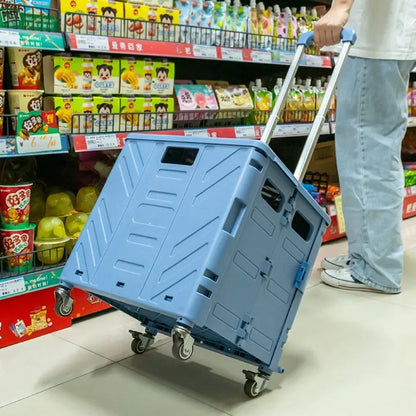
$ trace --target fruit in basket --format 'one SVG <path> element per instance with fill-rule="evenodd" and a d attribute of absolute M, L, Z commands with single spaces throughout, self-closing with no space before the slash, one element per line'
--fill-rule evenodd
<path fill-rule="evenodd" d="M 76 210 L 82 212 L 87 213 L 91 212 L 98 198 L 98 191 L 95 187 L 91 186 L 87 186 L 80 189 L 77 194 L 76 199 Z"/>
<path fill-rule="evenodd" d="M 46 201 L 46 211 L 45 215 L 48 217 L 52 216 L 65 216 L 71 214 L 74 210 L 73 203 L 69 194 L 65 192 L 54 193 L 49 195 Z"/>
<path fill-rule="evenodd" d="M 87 222 L 89 215 L 83 212 L 78 212 L 80 213 L 73 214 L 67 217 L 65 221 L 65 225 L 66 229 L 68 235 L 72 237 L 77 237 L 84 227 L 86 222 Z"/>

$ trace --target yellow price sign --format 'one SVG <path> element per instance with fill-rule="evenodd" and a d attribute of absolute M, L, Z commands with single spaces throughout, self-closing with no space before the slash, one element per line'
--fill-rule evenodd
<path fill-rule="evenodd" d="M 342 208 L 342 199 L 341 195 L 336 195 L 334 198 L 336 211 L 337 215 L 338 225 L 338 230 L 340 234 L 345 233 L 345 221 Z"/>

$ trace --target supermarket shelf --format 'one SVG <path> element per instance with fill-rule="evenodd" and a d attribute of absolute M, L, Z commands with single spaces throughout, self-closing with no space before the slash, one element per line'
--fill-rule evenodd
<path fill-rule="evenodd" d="M 54 51 L 64 51 L 65 49 L 64 37 L 62 33 L 48 32 L 34 32 L 26 30 L 16 29 L 0 29 L 0 46 L 9 47 L 18 47 L 31 48 Z"/>
<path fill-rule="evenodd" d="M 45 135 L 31 136 L 28 140 L 24 140 L 19 137 L 0 137 L 0 158 L 21 156 L 68 153 L 69 152 L 67 136 L 58 134 L 51 134 L 49 135 Z"/>
<path fill-rule="evenodd" d="M 187 43 L 164 42 L 158 41 L 121 38 L 70 33 L 66 33 L 68 43 L 72 51 L 108 52 L 118 54 L 141 55 L 176 58 L 192 58 L 197 59 L 222 60 L 240 62 L 274 64 L 289 65 L 294 58 L 294 52 L 288 51 L 282 51 L 224 47 L 220 46 L 198 45 Z M 300 64 L 304 66 L 323 68 L 332 68 L 331 60 L 328 56 L 305 55 Z"/>
<path fill-rule="evenodd" d="M 0 279 L 0 300 L 44 289 L 55 286 L 59 284 L 59 280 L 63 267 L 59 267 L 57 268 L 53 268 L 43 271 L 32 272 L 22 275 L 8 278 Z"/>
<path fill-rule="evenodd" d="M 188 136 L 198 137 L 237 138 L 260 139 L 265 127 L 266 126 L 237 126 L 235 127 L 219 127 L 179 130 L 148 131 L 134 132 L 142 134 L 154 134 Z M 73 149 L 78 152 L 113 149 L 121 149 L 124 145 L 125 139 L 129 133 L 125 132 L 124 133 L 96 134 L 92 135 L 86 134 L 77 134 L 71 135 Z M 277 138 L 307 136 L 311 129 L 312 124 L 284 124 L 277 126 L 274 132 L 273 137 Z M 323 127 L 322 134 L 330 134 L 330 129 L 329 123 L 325 123 Z"/>

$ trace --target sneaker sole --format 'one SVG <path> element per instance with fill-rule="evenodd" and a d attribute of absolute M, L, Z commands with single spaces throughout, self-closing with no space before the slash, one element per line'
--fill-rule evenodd
<path fill-rule="evenodd" d="M 340 289 L 347 290 L 351 290 L 365 292 L 370 292 L 382 294 L 395 294 L 397 293 L 393 293 L 387 292 L 373 288 L 364 284 L 357 283 L 357 284 L 344 284 L 341 282 L 336 280 L 336 279 L 326 276 L 323 272 L 321 275 L 321 279 L 323 283 L 329 286 Z"/>

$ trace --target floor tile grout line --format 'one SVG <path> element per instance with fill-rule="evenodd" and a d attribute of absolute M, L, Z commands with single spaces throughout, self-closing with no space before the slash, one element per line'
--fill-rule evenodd
<path fill-rule="evenodd" d="M 13 401 L 4 405 L 0 405 L 0 409 L 6 408 L 8 406 L 25 400 L 55 388 L 83 377 L 111 366 L 116 364 L 118 363 L 111 362 L 106 365 L 102 367 L 97 368 L 75 377 L 69 379 L 58 383 L 52 386 L 46 388 L 37 392 L 24 397 Z"/>
<path fill-rule="evenodd" d="M 165 388 L 171 389 L 183 395 L 207 406 L 211 408 L 226 414 L 230 416 L 232 416 L 232 414 L 228 413 L 228 412 L 202 400 L 192 396 L 170 385 L 162 380 L 153 378 L 138 372 L 130 367 L 119 362 L 120 363 L 115 363 L 126 369 L 145 378 L 154 382 L 162 384 Z"/>

